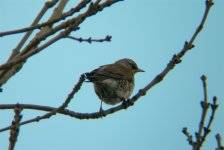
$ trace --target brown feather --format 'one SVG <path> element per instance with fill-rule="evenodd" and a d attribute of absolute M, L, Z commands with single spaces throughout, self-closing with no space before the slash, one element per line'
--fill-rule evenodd
<path fill-rule="evenodd" d="M 118 64 L 110 64 L 101 66 L 97 69 L 96 69 L 91 72 L 87 74 L 87 78 L 92 82 L 97 81 L 102 81 L 106 79 L 113 78 L 111 79 L 124 80 L 133 81 L 134 77 L 133 73 L 127 68 L 122 65 Z"/>

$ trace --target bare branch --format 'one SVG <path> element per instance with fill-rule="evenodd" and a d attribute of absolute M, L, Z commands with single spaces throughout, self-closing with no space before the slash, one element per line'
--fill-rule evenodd
<path fill-rule="evenodd" d="M 23 122 L 19 125 L 22 125 L 27 124 L 32 122 L 41 120 L 42 119 L 46 119 L 57 113 L 58 113 L 79 119 L 95 119 L 100 118 L 109 114 L 111 114 L 119 110 L 127 108 L 123 105 L 123 104 L 113 108 L 111 108 L 102 112 L 88 113 L 80 113 L 65 109 L 75 93 L 77 92 L 84 80 L 84 75 L 82 75 L 79 80 L 79 81 L 75 87 L 74 87 L 72 92 L 69 95 L 65 101 L 60 107 L 56 108 L 52 107 L 35 105 L 29 104 L 20 104 L 20 106 L 24 109 L 30 109 L 46 111 L 50 111 L 50 113 L 48 113 L 40 117 L 39 116 L 33 119 L 26 121 Z M 213 99 L 213 104 L 211 105 L 212 111 L 212 113 L 209 121 L 207 127 L 204 127 L 204 134 L 201 138 L 202 140 L 198 141 L 201 143 L 195 142 L 194 143 L 193 136 L 188 132 L 187 128 L 183 128 L 182 132 L 187 136 L 187 139 L 189 143 L 193 148 L 195 150 L 199 150 L 199 146 L 201 147 L 203 142 L 204 142 L 206 137 L 208 134 L 210 130 L 211 124 L 214 118 L 215 114 L 215 110 L 218 108 L 216 96 Z M 11 109 L 15 107 L 15 105 L 3 104 L 4 105 L 0 105 L 0 109 Z M 7 127 L 0 129 L 0 132 L 2 132 L 10 129 L 10 127 Z M 132 104 L 130 99 L 129 101 L 128 99 L 127 104 L 133 105 L 133 102 Z M 205 82 L 205 80 L 202 81 Z M 142 92 L 144 91 L 139 91 Z"/>
<path fill-rule="evenodd" d="M 23 125 L 34 122 L 39 122 L 39 121 L 44 119 L 48 119 L 57 113 L 60 112 L 66 108 L 71 101 L 73 97 L 78 91 L 81 87 L 83 82 L 84 82 L 85 78 L 84 74 L 82 75 L 81 75 L 79 80 L 77 84 L 74 87 L 70 93 L 64 101 L 62 105 L 57 108 L 54 108 L 50 110 L 50 112 L 45 114 L 41 116 L 38 116 L 34 118 L 20 123 L 20 126 Z M 10 129 L 10 127 L 6 127 L 2 129 L 0 129 L 0 132 L 6 131 L 6 130 Z"/>
<path fill-rule="evenodd" d="M 68 20 L 53 28 L 44 34 L 43 34 L 37 37 L 39 38 L 34 38 L 22 51 L 19 55 L 8 62 L 4 64 L 0 65 L 0 71 L 3 70 L 8 70 L 12 69 L 9 73 L 0 75 L 0 86 L 1 86 L 7 82 L 10 77 L 11 77 L 19 71 L 22 67 L 24 63 L 27 59 L 33 55 L 38 53 L 58 40 L 67 36 L 73 31 L 79 29 L 79 25 L 87 18 L 101 11 L 105 8 L 115 3 L 121 1 L 119 0 L 108 0 L 101 4 L 96 3 L 98 2 L 92 3 L 90 4 L 88 8 L 85 13 L 80 14 L 74 18 L 72 18 Z M 51 35 L 52 35 L 59 31 L 59 30 L 63 30 L 63 31 L 45 43 L 38 47 L 37 47 L 40 43 L 40 42 L 44 40 Z"/>
<path fill-rule="evenodd" d="M 193 43 L 193 42 L 201 30 L 202 30 L 208 15 L 211 7 L 214 3 L 213 0 L 207 0 L 205 1 L 206 7 L 206 9 L 203 17 L 200 24 L 196 30 L 195 34 L 194 34 L 189 43 Z"/>
<path fill-rule="evenodd" d="M 210 130 L 212 122 L 214 119 L 215 113 L 218 107 L 217 103 L 217 99 L 215 96 L 213 99 L 213 104 L 208 103 L 207 98 L 207 91 L 206 80 L 206 76 L 204 75 L 203 74 L 201 78 L 203 83 L 204 99 L 205 100 L 201 101 L 202 111 L 201 120 L 200 120 L 198 132 L 195 133 L 196 141 L 194 141 L 192 136 L 187 130 L 187 128 L 183 128 L 182 132 L 187 136 L 187 140 L 189 141 L 189 145 L 191 145 L 193 149 L 194 150 L 200 150 L 203 144 L 206 139 L 207 135 L 210 133 L 211 129 Z M 209 120 L 207 126 L 204 125 L 206 120 L 207 112 L 210 105 L 211 107 L 212 112 Z"/>
<path fill-rule="evenodd" d="M 215 102 L 217 102 L 217 98 L 215 97 L 213 97 L 213 104 L 210 104 L 212 112 L 208 123 L 206 127 L 202 128 L 204 129 L 204 133 L 201 139 L 200 145 L 201 147 L 206 138 L 209 133 L 210 133 L 211 129 L 210 130 L 211 126 L 211 125 L 214 119 L 215 113 L 218 107 L 218 104 Z"/>
<path fill-rule="evenodd" d="M 210 105 L 210 103 L 208 103 L 207 96 L 207 91 L 206 80 L 206 76 L 204 75 L 202 75 L 201 79 L 203 83 L 204 99 L 205 100 L 201 101 L 202 112 L 201 119 L 199 126 L 199 129 L 197 133 L 196 132 L 196 136 L 197 142 L 196 140 L 197 145 L 195 149 L 198 149 L 202 144 L 202 131 L 204 127 L 204 124 L 206 117 L 207 112 Z"/>
<path fill-rule="evenodd" d="M 59 0 L 53 0 L 49 2 L 49 1 L 46 2 L 41 10 L 37 16 L 34 20 L 33 23 L 32 23 L 30 28 L 34 27 L 41 19 L 47 11 L 47 10 L 55 5 L 58 1 Z M 19 54 L 21 49 L 32 33 L 33 31 L 31 30 L 27 32 L 23 37 L 16 47 L 13 49 L 11 54 L 7 61 L 8 62 L 14 58 L 15 56 Z M 0 79 L 4 76 L 8 76 L 8 77 L 13 75 L 15 71 L 13 70 L 20 70 L 18 69 L 22 67 L 21 63 L 20 65 L 17 65 L 13 68 L 15 69 L 12 69 L 0 70 Z"/>
<path fill-rule="evenodd" d="M 222 139 L 220 134 L 216 134 L 216 138 L 218 147 L 217 146 L 216 150 L 224 150 L 224 146 L 222 146 Z"/>
<path fill-rule="evenodd" d="M 139 90 L 139 92 L 129 100 L 130 104 L 126 106 L 128 107 L 130 106 L 142 96 L 144 96 L 147 92 L 150 89 L 155 85 L 162 81 L 165 76 L 175 67 L 175 65 L 180 63 L 182 58 L 186 52 L 193 48 L 194 46 L 193 44 L 196 38 L 200 32 L 202 30 L 196 30 L 189 42 L 186 41 L 183 48 L 178 54 L 174 54 L 172 58 L 169 63 L 168 63 L 166 68 L 159 74 L 147 85 L 143 89 Z M 206 0 L 206 8 L 201 22 L 199 26 L 199 27 L 203 27 L 208 15 L 210 9 L 213 4 L 213 0 Z M 114 107 L 113 111 L 118 111 L 120 107 L 119 105 L 118 107 Z M 125 105 L 124 107 L 121 108 L 125 108 Z"/>
<path fill-rule="evenodd" d="M 68 1 L 69 0 L 61 0 L 57 7 L 55 8 L 51 16 L 48 20 L 47 22 L 50 22 L 51 20 L 56 19 L 61 17 L 64 9 Z M 35 38 L 38 38 L 38 36 L 42 36 L 40 35 L 44 34 L 50 30 L 53 24 L 50 24 L 50 25 L 43 27 L 39 33 L 37 33 Z M 27 52 L 22 52 L 25 53 Z"/>
<path fill-rule="evenodd" d="M 55 5 L 58 1 L 59 0 L 55 0 L 51 1 L 50 2 L 48 1 L 46 2 L 41 10 L 37 16 L 34 20 L 32 24 L 31 23 L 31 27 L 33 27 L 37 25 L 37 24 L 47 11 L 50 8 Z M 25 43 L 32 33 L 33 32 L 31 29 L 30 31 L 26 33 L 19 43 L 13 51 L 8 61 L 12 59 L 15 55 L 17 55 L 22 47 Z"/>
<path fill-rule="evenodd" d="M 193 136 L 189 133 L 187 128 L 186 127 L 182 129 L 182 131 L 187 137 L 187 141 L 188 139 L 189 145 L 191 145 L 193 147 L 195 147 L 195 143 L 193 139 Z"/>
<path fill-rule="evenodd" d="M 36 26 L 27 27 L 20 29 L 18 29 L 10 31 L 2 32 L 0 33 L 0 37 L 6 36 L 9 35 L 21 33 L 37 29 L 40 29 L 46 26 L 49 26 L 62 20 L 63 20 L 68 17 L 73 15 L 74 13 L 78 12 L 82 9 L 89 3 L 90 3 L 91 0 L 83 0 L 74 8 L 73 8 L 67 12 L 62 14 L 61 17 L 52 19 L 53 20 L 49 20 L 43 23 L 35 25 Z"/>
<path fill-rule="evenodd" d="M 88 39 L 78 38 L 72 36 L 68 36 L 66 37 L 74 40 L 75 40 L 79 42 L 87 42 L 91 44 L 93 42 L 102 42 L 107 41 L 107 42 L 111 41 L 112 36 L 107 35 L 104 39 L 92 39 L 90 36 Z"/>
<path fill-rule="evenodd" d="M 14 108 L 14 114 L 15 112 L 14 119 L 10 127 L 10 135 L 9 142 L 9 146 L 8 150 L 13 150 L 15 146 L 19 132 L 20 122 L 22 118 L 22 114 L 21 116 L 20 114 L 22 110 L 22 108 L 18 105 L 20 104 L 16 104 L 16 106 Z"/>

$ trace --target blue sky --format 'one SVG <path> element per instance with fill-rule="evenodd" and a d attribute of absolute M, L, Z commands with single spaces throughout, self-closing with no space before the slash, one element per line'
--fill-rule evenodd
<path fill-rule="evenodd" d="M 203 30 L 195 41 L 195 48 L 185 55 L 182 62 L 173 70 L 168 75 L 163 81 L 154 87 L 132 107 L 108 116 L 102 119 L 92 120 L 79 120 L 65 116 L 58 115 L 46 120 L 21 127 L 18 141 L 16 145 L 16 150 L 37 150 L 41 149 L 48 150 L 72 149 L 87 150 L 93 149 L 122 150 L 128 149 L 133 150 L 139 149 L 144 150 L 152 149 L 157 150 L 187 150 L 191 149 L 181 131 L 183 127 L 187 127 L 191 133 L 197 132 L 201 113 L 200 102 L 203 98 L 203 90 L 200 78 L 203 73 L 207 75 L 208 97 L 211 102 L 213 95 L 218 97 L 219 108 L 212 126 L 212 131 L 202 149 L 207 150 L 216 148 L 215 134 L 219 133 L 224 137 L 223 119 L 224 115 L 224 96 L 223 92 L 224 86 L 224 63 L 223 58 L 224 20 L 224 2 L 220 0 L 215 0 L 215 4 L 212 8 L 207 21 Z M 79 31 L 72 33 L 73 36 L 87 38 L 103 38 L 107 35 L 112 35 L 112 41 L 103 43 L 81 43 L 68 39 L 61 40 L 28 60 L 23 69 L 12 78 L 3 87 L 4 91 L 0 96 L 1 104 L 25 103 L 58 107 L 67 96 L 74 84 L 78 81 L 80 74 L 90 71 L 101 65 L 111 63 L 122 58 L 131 58 L 147 72 L 136 74 L 136 86 L 133 94 L 143 87 L 162 71 L 173 55 L 181 50 L 185 41 L 190 39 L 201 19 L 205 9 L 204 0 L 173 0 L 169 1 L 161 0 L 156 1 L 146 0 L 125 0 L 110 7 L 86 20 L 80 27 Z M 26 0 L 14 1 L 10 0 L 1 2 L 0 11 L 0 32 L 28 26 L 43 6 L 44 0 L 34 1 Z M 94 91 L 91 83 L 84 83 L 82 88 L 69 105 L 69 109 L 79 112 L 95 112 L 99 110 L 100 102 Z M 4 37 L 0 39 L 0 63 L 4 63 L 11 51 L 19 41 L 23 34 Z M 0 110 L 1 121 L 0 128 L 4 127 L 10 124 L 13 117 L 13 110 Z M 8 144 L 9 132 L 0 133 L 0 144 L 3 149 L 7 149 Z M 43 112 L 23 110 L 23 121 L 44 113 Z M 68 10 L 78 2 L 70 1 L 65 9 Z M 104 104 L 103 109 L 112 107 Z M 45 18 L 49 17 L 50 11 Z"/>

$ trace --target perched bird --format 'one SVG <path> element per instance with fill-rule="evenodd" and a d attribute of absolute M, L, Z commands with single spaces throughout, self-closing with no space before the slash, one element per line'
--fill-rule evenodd
<path fill-rule="evenodd" d="M 144 70 L 138 68 L 137 64 L 132 60 L 127 58 L 126 58 L 119 60 L 112 64 L 103 65 L 96 69 L 90 72 L 85 74 L 88 81 L 93 83 L 94 85 L 95 92 L 101 101 L 101 105 L 100 109 L 102 110 L 102 101 L 106 103 L 107 104 L 114 105 L 120 102 L 124 101 L 129 98 L 133 91 L 135 85 L 134 82 L 134 75 L 138 72 L 144 72 Z"/>

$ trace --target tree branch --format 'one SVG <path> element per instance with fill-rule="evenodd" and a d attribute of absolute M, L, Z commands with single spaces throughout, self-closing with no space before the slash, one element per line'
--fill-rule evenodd
<path fill-rule="evenodd" d="M 19 132 L 20 122 L 22 118 L 22 115 L 20 115 L 22 110 L 22 108 L 18 105 L 20 104 L 16 104 L 15 108 L 14 106 L 14 111 L 15 115 L 14 116 L 14 120 L 12 122 L 11 126 L 9 127 L 10 129 L 10 135 L 9 142 L 9 146 L 8 150 L 13 150 L 15 146 Z"/>
<path fill-rule="evenodd" d="M 220 134 L 216 134 L 216 137 L 218 148 L 215 149 L 218 150 L 224 150 L 224 146 L 222 146 L 222 139 Z"/>
<path fill-rule="evenodd" d="M 159 74 L 147 85 L 143 89 L 139 90 L 139 92 L 129 100 L 130 104 L 126 107 L 129 107 L 130 106 L 142 96 L 144 96 L 147 92 L 148 91 L 155 85 L 162 81 L 165 76 L 175 67 L 175 65 L 180 63 L 182 58 L 186 52 L 193 48 L 194 46 L 193 44 L 196 38 L 200 32 L 202 28 L 200 30 L 198 29 L 199 27 L 203 27 L 208 15 L 210 9 L 213 4 L 213 1 L 211 0 L 206 0 L 206 8 L 201 22 L 199 25 L 199 26 L 195 32 L 189 42 L 186 41 L 183 48 L 178 54 L 174 54 L 172 58 L 169 63 L 168 63 L 166 68 Z M 114 110 L 119 110 L 120 106 L 116 107 L 115 106 Z M 126 108 L 124 107 L 123 107 L 121 108 Z"/>
<path fill-rule="evenodd" d="M 200 145 L 201 147 L 204 142 L 208 134 L 210 133 L 211 129 L 210 130 L 211 126 L 212 122 L 213 122 L 216 111 L 218 107 L 218 104 L 215 102 L 217 102 L 217 98 L 215 97 L 213 97 L 213 104 L 210 104 L 212 112 L 208 123 L 206 127 L 202 128 L 204 129 L 204 132 L 202 133 L 204 133 L 201 139 Z"/>
<path fill-rule="evenodd" d="M 69 0 L 61 0 L 57 7 L 55 8 L 51 16 L 48 20 L 47 22 L 51 22 L 50 21 L 61 17 L 64 9 L 68 1 Z M 43 34 L 44 34 L 50 30 L 53 25 L 54 24 L 50 24 L 50 25 L 44 27 L 36 34 L 35 38 L 37 38 Z M 22 52 L 25 53 L 27 52 Z"/>
<path fill-rule="evenodd" d="M 196 141 L 197 139 L 196 144 L 197 146 L 194 148 L 197 149 L 202 145 L 202 131 L 204 127 L 204 123 L 206 118 L 207 112 L 210 105 L 210 103 L 208 103 L 207 96 L 207 91 L 206 80 L 206 76 L 204 75 L 202 75 L 201 79 L 203 83 L 204 96 L 204 100 L 202 101 L 201 102 L 202 111 L 201 120 L 199 124 L 199 129 L 197 133 L 196 131 Z"/>
<path fill-rule="evenodd" d="M 53 28 L 44 34 L 43 34 L 37 37 L 39 38 L 34 38 L 22 51 L 19 55 L 8 62 L 4 64 L 0 65 L 0 71 L 3 70 L 7 70 L 12 69 L 12 70 L 6 77 L 5 74 L 2 77 L 0 74 L 0 86 L 1 86 L 7 82 L 10 77 L 11 77 L 21 69 L 24 63 L 30 57 L 35 54 L 36 54 L 60 39 L 65 37 L 69 35 L 72 31 L 79 29 L 79 25 L 87 18 L 101 11 L 105 8 L 108 7 L 113 4 L 120 1 L 121 0 L 108 0 L 101 4 L 98 4 L 97 1 L 95 3 L 91 3 L 88 8 L 84 13 L 80 14 L 77 16 L 68 20 Z M 54 34 L 60 30 L 64 30 L 63 31 L 45 43 L 38 47 L 36 46 L 40 44 L 40 42 L 44 40 L 51 35 Z M 19 66 L 15 68 L 14 67 L 14 66 Z"/>
<path fill-rule="evenodd" d="M 182 131 L 187 137 L 188 142 L 189 140 L 189 145 L 191 145 L 193 149 L 194 150 L 200 150 L 208 134 L 210 133 L 211 129 L 210 130 L 212 122 L 214 119 L 215 113 L 218 107 L 217 103 L 217 99 L 215 96 L 213 99 L 213 104 L 208 103 L 207 100 L 207 93 L 206 80 L 206 76 L 204 75 L 203 74 L 201 78 L 203 83 L 204 99 L 205 100 L 201 101 L 202 111 L 201 120 L 200 120 L 198 132 L 195 133 L 195 135 L 196 141 L 193 140 L 193 136 L 188 132 L 186 126 L 185 129 L 184 127 Z M 207 115 L 207 112 L 210 105 L 211 107 L 212 112 L 209 120 L 207 126 L 203 125 L 205 124 L 205 120 Z"/>
<path fill-rule="evenodd" d="M 32 34 L 33 30 L 31 30 L 27 32 L 23 37 L 16 47 L 13 49 L 11 54 L 7 61 L 7 63 L 20 53 L 20 51 L 23 46 L 30 36 Z M 46 2 L 41 10 L 37 16 L 34 20 L 33 23 L 32 23 L 30 28 L 34 27 L 41 19 L 47 11 L 47 10 L 55 5 L 58 1 L 59 0 L 53 0 L 49 2 L 49 1 Z M 21 65 L 16 65 L 13 69 L 11 68 L 12 69 L 9 68 L 4 70 L 0 70 L 0 79 L 2 79 L 2 77 L 6 76 L 8 77 L 14 74 L 15 71 L 13 70 L 20 70 L 18 69 L 22 67 Z"/>
<path fill-rule="evenodd" d="M 82 9 L 89 3 L 90 3 L 91 0 L 82 0 L 76 7 L 71 9 L 67 12 L 62 14 L 61 17 L 52 19 L 53 20 L 49 20 L 40 24 L 34 25 L 36 26 L 27 27 L 20 29 L 12 30 L 10 31 L 0 32 L 0 37 L 6 36 L 9 35 L 21 33 L 26 32 L 37 29 L 40 29 L 46 26 L 49 26 L 62 20 L 63 20 L 68 17 L 73 15 L 73 14 L 78 12 Z"/>
<path fill-rule="evenodd" d="M 91 44 L 93 42 L 100 42 L 109 41 L 107 42 L 111 41 L 112 36 L 107 35 L 104 39 L 93 39 L 90 37 L 87 39 L 79 38 L 71 36 L 67 36 L 67 38 L 75 40 L 79 42 L 87 42 Z"/>
<path fill-rule="evenodd" d="M 41 10 L 37 16 L 34 20 L 32 24 L 31 23 L 31 28 L 37 25 L 37 24 L 41 19 L 47 11 L 50 8 L 55 5 L 58 1 L 59 0 L 55 0 L 51 1 L 50 2 L 48 1 L 46 2 Z M 22 47 L 30 36 L 32 34 L 33 30 L 31 30 L 27 32 L 16 47 L 13 51 L 8 61 L 12 59 L 15 55 L 17 55 Z"/>
<path fill-rule="evenodd" d="M 70 93 L 64 101 L 62 105 L 57 108 L 54 108 L 50 110 L 50 112 L 45 114 L 41 116 L 38 116 L 34 118 L 20 123 L 20 126 L 23 125 L 34 122 L 39 122 L 39 121 L 44 119 L 48 119 L 54 115 L 56 115 L 56 113 L 60 112 L 66 108 L 71 101 L 73 97 L 78 91 L 81 87 L 82 83 L 84 82 L 85 78 L 84 74 L 82 75 L 81 75 L 79 80 L 77 84 L 74 87 Z M 9 127 L 5 127 L 7 128 L 0 129 L 0 133 L 1 132 L 5 131 L 11 128 Z M 23 108 L 25 107 L 23 105 L 19 105 Z"/>

